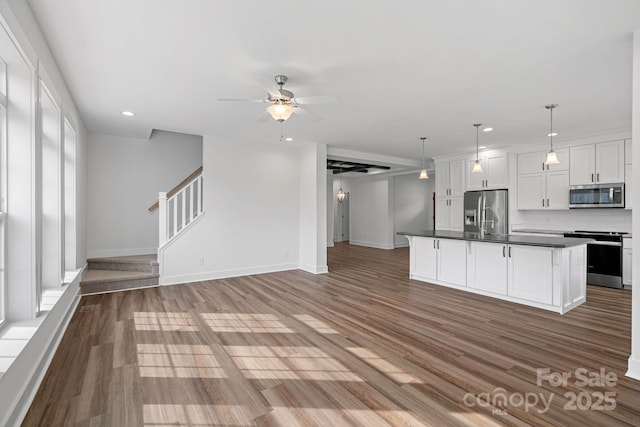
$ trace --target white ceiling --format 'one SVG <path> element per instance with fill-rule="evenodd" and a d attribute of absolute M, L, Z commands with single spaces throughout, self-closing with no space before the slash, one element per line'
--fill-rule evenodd
<path fill-rule="evenodd" d="M 312 105 L 306 109 L 323 119 L 318 121 L 296 114 L 284 124 L 283 132 L 298 142 L 317 141 L 335 147 L 414 159 L 421 158 L 420 136 L 428 136 L 427 156 L 475 149 L 475 121 L 495 127 L 495 132 L 480 135 L 480 144 L 492 147 L 545 141 L 549 126 L 548 103 L 558 103 L 553 122 L 560 139 L 631 128 L 632 30 L 640 28 L 640 0 L 377 0 L 326 0 L 320 1 L 266 0 L 135 0 L 29 0 L 89 131 L 147 138 L 152 128 L 198 134 L 211 134 L 241 139 L 280 140 L 280 126 L 274 121 L 256 122 L 266 106 L 258 103 L 223 103 L 218 98 L 264 98 L 276 74 L 289 75 L 287 88 L 299 96 L 334 94 L 341 102 L 335 105 Z M 120 116 L 122 109 L 136 112 L 135 119 Z"/>

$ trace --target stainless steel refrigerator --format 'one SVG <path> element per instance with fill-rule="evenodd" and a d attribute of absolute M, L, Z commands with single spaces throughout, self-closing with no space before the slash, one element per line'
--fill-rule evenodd
<path fill-rule="evenodd" d="M 508 234 L 508 190 L 503 190 L 470 191 L 464 193 L 464 231 L 485 234 L 498 234 L 503 235 Z"/>

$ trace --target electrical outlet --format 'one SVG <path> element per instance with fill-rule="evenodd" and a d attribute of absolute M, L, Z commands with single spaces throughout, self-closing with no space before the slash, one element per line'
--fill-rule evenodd
<path fill-rule="evenodd" d="M 204 260 L 205 262 L 204 258 L 199 258 L 198 261 L 198 265 L 204 265 Z"/>

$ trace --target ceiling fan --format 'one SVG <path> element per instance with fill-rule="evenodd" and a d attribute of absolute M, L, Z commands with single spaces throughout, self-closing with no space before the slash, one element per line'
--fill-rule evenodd
<path fill-rule="evenodd" d="M 283 88 L 288 79 L 287 75 L 277 75 L 273 78 L 277 86 L 277 91 L 268 91 L 268 95 L 266 99 L 233 99 L 227 98 L 219 99 L 219 101 L 229 101 L 252 102 L 267 103 L 271 104 L 257 121 L 264 121 L 271 117 L 275 120 L 281 123 L 290 118 L 293 113 L 310 115 L 310 113 L 302 108 L 301 105 L 312 104 L 329 104 L 338 102 L 337 98 L 333 95 L 302 97 L 295 97 L 294 93 Z"/>

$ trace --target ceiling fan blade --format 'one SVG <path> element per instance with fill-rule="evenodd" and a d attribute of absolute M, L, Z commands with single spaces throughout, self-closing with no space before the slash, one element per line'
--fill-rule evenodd
<path fill-rule="evenodd" d="M 226 98 L 222 98 L 217 100 L 227 102 L 227 101 L 236 102 L 249 102 L 262 103 L 266 103 L 270 102 L 269 100 L 261 99 L 239 99 Z"/>
<path fill-rule="evenodd" d="M 259 117 L 257 120 L 259 122 L 264 122 L 268 121 L 271 117 L 271 115 L 266 111 L 264 111 Z"/>
<path fill-rule="evenodd" d="M 294 110 L 293 113 L 301 115 L 311 119 L 315 121 L 318 121 L 323 120 L 319 116 L 306 110 L 299 106 L 294 106 Z"/>
<path fill-rule="evenodd" d="M 332 104 L 339 103 L 339 99 L 334 95 L 321 95 L 319 96 L 298 97 L 292 98 L 292 102 L 299 104 Z"/>

